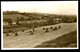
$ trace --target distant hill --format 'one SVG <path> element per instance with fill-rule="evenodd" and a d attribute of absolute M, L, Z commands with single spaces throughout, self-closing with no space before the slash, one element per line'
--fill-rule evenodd
<path fill-rule="evenodd" d="M 3 13 L 3 19 L 10 18 L 14 20 L 18 17 L 24 17 L 26 19 L 30 18 L 39 19 L 43 19 L 43 17 L 47 18 L 51 17 L 49 15 L 51 14 L 39 13 L 11 13 L 7 12 L 9 13 Z M 53 16 L 54 18 L 54 15 Z"/>
<path fill-rule="evenodd" d="M 41 13 L 27 13 L 23 12 L 23 13 L 15 11 L 5 11 L 7 12 L 3 12 L 3 19 L 10 18 L 14 20 L 18 17 L 24 17 L 24 19 L 32 18 L 37 19 L 41 20 L 40 19 L 55 18 L 62 18 L 68 16 L 66 17 L 75 16 L 77 15 L 63 15 L 53 14 Z"/>
<path fill-rule="evenodd" d="M 7 18 L 16 19 L 18 17 L 31 18 L 29 17 L 24 15 L 18 14 L 6 14 L 8 15 L 3 15 L 3 19 Z"/>

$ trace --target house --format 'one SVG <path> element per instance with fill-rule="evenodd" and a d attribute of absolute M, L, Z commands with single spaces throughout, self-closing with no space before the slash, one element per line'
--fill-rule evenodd
<path fill-rule="evenodd" d="M 52 20 L 55 21 L 57 23 L 61 23 L 62 19 L 58 18 L 56 18 Z"/>
<path fill-rule="evenodd" d="M 19 21 L 19 24 L 23 24 L 27 23 L 27 21 Z"/>
<path fill-rule="evenodd" d="M 19 21 L 19 24 L 25 24 L 36 23 L 45 22 L 47 20 L 30 20 L 28 21 Z"/>
<path fill-rule="evenodd" d="M 13 25 L 16 25 L 16 22 L 12 22 Z"/>
<path fill-rule="evenodd" d="M 3 22 L 3 26 L 6 26 L 10 24 L 7 22 Z"/>

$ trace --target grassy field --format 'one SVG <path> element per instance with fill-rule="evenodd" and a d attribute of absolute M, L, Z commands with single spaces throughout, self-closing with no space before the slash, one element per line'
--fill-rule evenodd
<path fill-rule="evenodd" d="M 73 31 L 73 32 L 68 33 L 62 36 L 52 40 L 44 42 L 40 45 L 35 46 L 35 48 L 56 48 L 59 47 L 57 48 L 62 47 L 73 47 L 71 48 L 76 47 L 77 47 L 77 31 Z"/>
<path fill-rule="evenodd" d="M 24 17 L 24 19 L 33 18 L 42 20 L 42 17 L 44 17 L 44 19 L 53 18 L 53 19 L 57 17 L 57 18 L 68 17 L 70 17 L 71 19 L 75 18 L 75 15 L 61 15 L 53 14 L 41 13 L 14 13 L 10 14 L 5 14 L 3 15 L 3 19 L 10 18 L 14 20 L 18 17 Z M 73 18 L 71 18 L 72 16 Z M 61 16 L 62 16 L 63 17 L 61 17 Z"/>
<path fill-rule="evenodd" d="M 17 31 L 15 32 L 23 30 L 28 30 L 30 28 L 24 27 L 18 27 L 16 28 L 15 28 L 3 29 L 3 33 L 9 33 L 9 30 L 13 31 Z"/>
<path fill-rule="evenodd" d="M 7 15 L 3 15 L 3 19 L 5 19 L 10 18 L 14 20 L 18 18 L 16 17 L 24 17 L 24 19 L 31 18 L 29 17 L 24 15 L 18 14 L 9 14 Z"/>
<path fill-rule="evenodd" d="M 35 18 L 41 19 L 43 17 L 41 16 L 48 15 L 50 14 L 38 13 L 24 13 L 26 14 L 22 13 L 13 13 L 11 14 L 4 14 L 3 16 L 4 20 L 6 18 L 16 19 L 18 17 L 30 18 L 34 17 Z M 54 16 L 54 15 L 53 14 L 53 16 Z"/>
<path fill-rule="evenodd" d="M 24 19 L 33 18 L 34 17 L 35 18 L 39 18 L 40 20 L 43 15 L 41 15 L 29 14 L 24 15 L 22 14 L 10 14 L 6 15 L 3 15 L 3 19 L 5 19 L 10 18 L 14 20 L 18 18 L 17 17 L 21 18 L 19 17 L 24 17 Z"/>
<path fill-rule="evenodd" d="M 35 46 L 37 46 L 37 45 L 41 45 L 41 43 L 46 42 L 46 41 L 50 41 L 57 38 L 60 37 L 68 33 L 73 32 L 73 31 L 76 31 L 76 23 L 61 23 L 61 24 L 56 24 L 56 25 L 49 25 L 49 26 L 38 27 L 38 28 L 35 28 L 35 31 L 33 35 L 30 35 L 30 33 L 29 32 L 32 29 L 26 30 L 23 32 L 22 31 L 17 32 L 19 36 L 15 36 L 15 34 L 14 33 L 9 33 L 9 36 L 5 36 L 6 34 L 3 34 L 3 46 L 4 48 L 34 48 Z M 55 26 L 58 27 L 58 26 L 61 26 L 61 28 L 57 30 L 54 31 L 49 29 L 49 32 L 45 32 L 45 30 L 43 30 L 44 27 L 46 28 L 50 28 L 52 26 L 54 28 Z M 76 32 L 72 34 L 70 34 L 71 35 L 66 38 L 68 41 L 70 38 L 73 40 L 73 38 L 72 37 L 74 37 L 74 36 L 72 36 L 73 35 L 76 34 Z M 59 41 L 57 40 L 57 44 L 58 42 L 63 42 L 63 41 L 66 41 L 66 40 L 62 39 L 62 41 L 61 40 Z M 77 36 L 75 35 L 75 37 Z M 71 38 L 70 36 L 72 36 Z M 58 38 L 61 39 L 61 38 Z M 73 42 L 73 41 L 70 41 Z M 76 44 L 76 43 L 74 42 Z M 68 39 L 67 38 L 68 38 Z M 75 38 L 74 38 L 75 39 Z M 63 44 L 64 44 L 64 43 Z M 68 46 L 69 46 L 69 45 Z"/>

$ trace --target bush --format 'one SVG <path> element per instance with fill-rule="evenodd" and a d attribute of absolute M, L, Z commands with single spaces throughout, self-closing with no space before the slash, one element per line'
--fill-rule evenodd
<path fill-rule="evenodd" d="M 77 17 L 75 16 L 64 16 L 66 17 L 62 18 L 62 22 L 67 23 L 72 23 L 77 22 Z"/>

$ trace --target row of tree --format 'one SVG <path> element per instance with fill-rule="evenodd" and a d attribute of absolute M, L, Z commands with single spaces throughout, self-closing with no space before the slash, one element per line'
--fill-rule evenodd
<path fill-rule="evenodd" d="M 73 17 L 65 17 L 61 18 L 63 23 L 68 23 L 77 22 L 77 17 L 75 16 L 71 16 Z M 19 21 L 22 21 L 27 20 L 25 21 L 30 20 L 36 20 L 34 19 L 29 19 L 31 18 L 26 19 L 23 17 L 17 17 L 16 21 L 17 25 Z M 10 24 L 14 21 L 10 18 L 7 18 L 2 20 L 5 21 L 9 23 Z M 52 18 L 48 18 L 47 21 L 47 23 L 51 24 L 50 25 L 54 23 L 55 21 L 54 22 Z"/>
<path fill-rule="evenodd" d="M 31 26 L 35 26 L 35 27 L 39 26 L 43 26 L 56 24 L 57 21 L 54 21 L 53 18 L 48 18 L 47 17 L 46 22 L 39 22 L 41 23 L 36 22 L 28 24 L 19 24 L 19 21 L 22 21 L 27 20 L 25 21 L 29 20 L 27 21 L 32 20 L 36 20 L 34 19 L 28 19 L 30 18 L 26 19 L 23 17 L 17 17 L 15 23 L 16 21 L 16 25 L 19 27 L 20 26 L 25 26 L 31 28 Z M 77 17 L 75 16 L 63 16 L 65 17 L 60 17 L 61 20 L 62 18 L 61 22 L 58 22 L 59 23 L 63 22 L 61 23 L 72 23 L 77 22 Z M 13 21 L 11 18 L 7 18 L 2 20 L 5 21 L 9 23 L 11 26 Z M 57 16 L 57 18 L 58 18 L 58 17 Z M 54 17 L 54 19 L 55 19 L 55 18 Z"/>
<path fill-rule="evenodd" d="M 75 16 L 69 16 L 71 17 L 66 17 L 62 18 L 62 22 L 66 23 L 70 23 L 77 22 L 77 17 Z"/>

